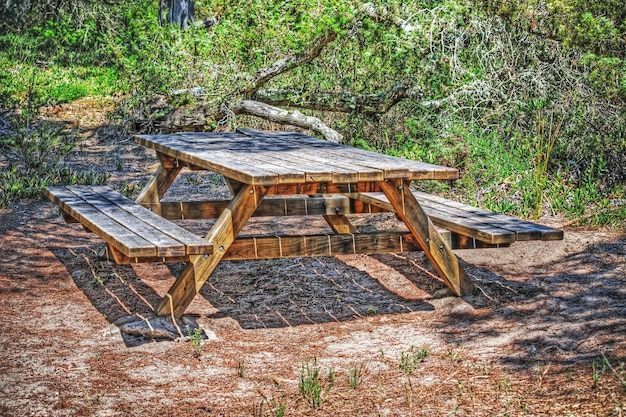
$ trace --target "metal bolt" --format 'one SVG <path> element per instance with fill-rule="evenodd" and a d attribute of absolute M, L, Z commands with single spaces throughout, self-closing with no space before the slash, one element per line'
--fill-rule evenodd
<path fill-rule="evenodd" d="M 444 249 L 444 245 L 442 244 L 440 244 L 439 247 L 440 250 L 443 250 Z"/>
<path fill-rule="evenodd" d="M 222 251 L 226 250 L 225 249 L 224 246 L 219 246 L 219 250 Z"/>
<path fill-rule="evenodd" d="M 398 188 L 401 192 L 404 188 L 404 186 L 403 185 L 399 185 Z"/>
<path fill-rule="evenodd" d="M 430 242 L 430 238 L 427 237 L 425 240 L 426 243 L 429 243 Z"/>
<path fill-rule="evenodd" d="M 255 193 L 254 192 L 254 189 L 250 189 L 249 192 L 251 194 Z"/>
<path fill-rule="evenodd" d="M 204 259 L 208 259 L 209 255 L 207 254 L 205 254 L 204 257 Z"/>

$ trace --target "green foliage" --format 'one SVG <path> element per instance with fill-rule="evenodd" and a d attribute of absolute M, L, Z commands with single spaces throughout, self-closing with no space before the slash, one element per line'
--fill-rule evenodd
<path fill-rule="evenodd" d="M 624 185 L 626 181 L 626 80 L 626 10 L 619 0 L 603 0 L 598 2 L 551 0 L 477 2 L 473 0 L 454 1 L 374 2 L 389 16 L 407 21 L 412 30 L 404 30 L 390 20 L 357 14 L 364 1 L 300 0 L 281 2 L 209 0 L 197 3 L 197 21 L 214 16 L 219 23 L 209 29 L 196 25 L 183 32 L 172 26 L 158 27 L 154 1 L 104 3 L 93 0 L 61 2 L 31 2 L 22 15 L 10 11 L 0 26 L 0 74 L 0 108 L 36 107 L 68 102 L 86 96 L 126 94 L 119 111 L 122 123 L 143 112 L 155 95 L 171 95 L 173 90 L 202 86 L 208 92 L 202 101 L 208 108 L 222 105 L 259 70 L 282 58 L 307 49 L 317 37 L 332 30 L 339 36 L 316 60 L 273 79 L 267 86 L 293 88 L 305 96 L 321 91 L 373 94 L 385 91 L 401 81 L 412 83 L 414 94 L 384 115 L 314 113 L 328 124 L 342 131 L 348 144 L 461 169 L 463 177 L 457 184 L 420 184 L 434 191 L 460 194 L 462 199 L 491 209 L 526 216 L 536 215 L 540 189 L 544 208 L 593 222 L 614 223 L 623 218 Z M 539 173 L 536 142 L 537 110 L 564 121 L 559 137 Z M 182 94 L 172 104 L 191 105 L 197 98 Z"/>
<path fill-rule="evenodd" d="M 418 350 L 411 346 L 408 352 L 401 352 L 399 367 L 401 371 L 407 374 L 411 374 L 417 369 L 418 365 L 426 359 L 430 354 L 429 350 L 423 348 Z"/>
<path fill-rule="evenodd" d="M 324 380 L 321 375 L 321 370 L 317 363 L 316 358 L 311 365 L 308 361 L 302 363 L 299 388 L 301 397 L 308 403 L 310 407 L 315 409 L 320 407 L 327 401 L 329 393 L 334 383 L 334 373 L 331 367 L 328 373 L 328 377 Z"/>
<path fill-rule="evenodd" d="M 357 389 L 360 385 L 362 381 L 365 366 L 362 363 L 357 365 L 350 369 L 348 377 L 348 384 L 351 389 Z"/>
<path fill-rule="evenodd" d="M 0 135 L 0 148 L 7 161 L 7 166 L 0 170 L 0 207 L 5 207 L 12 201 L 22 198 L 38 198 L 44 186 L 58 184 L 71 185 L 76 184 L 100 184 L 106 180 L 106 176 L 92 172 L 74 173 L 64 164 L 64 160 L 77 143 L 77 139 L 66 131 L 64 126 L 44 121 L 37 120 L 31 115 L 27 114 L 13 120 L 13 128 Z"/>
<path fill-rule="evenodd" d="M 190 328 L 191 327 L 187 326 L 187 333 L 190 340 L 190 345 L 194 355 L 197 359 L 201 356 L 203 349 L 204 345 L 203 344 L 204 333 L 202 327 L 196 327 L 192 332 Z"/>

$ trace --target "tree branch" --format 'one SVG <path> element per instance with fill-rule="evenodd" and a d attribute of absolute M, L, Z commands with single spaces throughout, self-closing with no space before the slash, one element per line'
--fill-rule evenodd
<path fill-rule="evenodd" d="M 304 96 L 301 92 L 295 89 L 281 88 L 275 88 L 259 90 L 254 94 L 253 98 L 258 101 L 273 105 L 306 108 L 306 109 L 348 113 L 360 113 L 369 115 L 386 113 L 389 109 L 402 100 L 415 95 L 410 89 L 413 82 L 408 81 L 397 84 L 387 91 L 376 94 L 335 93 L 331 92 L 316 91 L 308 93 Z"/>
<path fill-rule="evenodd" d="M 325 46 L 336 39 L 337 33 L 331 32 L 322 36 L 315 41 L 312 47 L 298 54 L 278 60 L 269 66 L 261 69 L 254 74 L 251 81 L 239 91 L 245 98 L 249 98 L 270 80 L 276 76 L 288 71 L 294 68 L 307 63 L 317 58 Z"/>
<path fill-rule="evenodd" d="M 231 106 L 230 109 L 234 114 L 242 114 L 251 115 L 278 123 L 291 125 L 315 131 L 321 134 L 329 141 L 337 143 L 342 142 L 343 136 L 329 127 L 316 117 L 304 115 L 296 110 L 289 111 L 260 102 L 251 100 L 242 100 Z"/>

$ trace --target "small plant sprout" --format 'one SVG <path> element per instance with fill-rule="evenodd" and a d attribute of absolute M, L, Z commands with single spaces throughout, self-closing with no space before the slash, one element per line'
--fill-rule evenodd
<path fill-rule="evenodd" d="M 378 313 L 378 308 L 372 305 L 368 305 L 366 309 L 366 314 L 369 315 L 374 315 Z"/>
<path fill-rule="evenodd" d="M 430 351 L 424 348 L 417 350 L 412 345 L 408 352 L 402 352 L 400 360 L 399 367 L 401 371 L 407 374 L 412 374 L 417 367 L 417 365 L 429 356 Z"/>
<path fill-rule="evenodd" d="M 236 373 L 238 377 L 242 378 L 246 376 L 246 372 L 248 363 L 249 363 L 248 359 L 244 358 L 241 358 L 237 360 L 236 365 Z"/>
<path fill-rule="evenodd" d="M 325 381 L 321 376 L 321 369 L 318 367 L 316 358 L 311 365 L 309 362 L 303 362 L 301 367 L 300 384 L 299 388 L 301 397 L 306 400 L 310 407 L 316 409 L 322 406 L 327 401 L 329 393 L 334 383 L 335 374 L 331 367 L 328 373 L 328 376 Z"/>
<path fill-rule="evenodd" d="M 607 365 L 608 361 L 604 358 L 600 360 L 593 360 L 591 364 L 592 370 L 592 374 L 593 388 L 596 388 L 602 376 L 605 372 L 608 367 Z"/>
<path fill-rule="evenodd" d="M 285 415 L 286 407 L 284 400 L 282 398 L 278 400 L 274 398 L 269 398 L 263 393 L 258 391 L 262 398 L 261 402 L 255 402 L 253 405 L 253 417 L 282 417 Z M 268 408 L 268 412 L 264 412 L 264 403 Z"/>
<path fill-rule="evenodd" d="M 536 366 L 535 371 L 537 382 L 537 387 L 541 387 L 542 384 L 544 379 L 550 368 L 551 364 L 549 363 L 543 370 L 541 364 L 538 363 Z"/>
<path fill-rule="evenodd" d="M 625 363 L 621 362 L 615 366 L 611 365 L 610 361 L 606 357 L 603 351 L 602 353 L 604 366 L 605 364 L 608 369 L 610 369 L 617 379 L 621 385 L 622 389 L 626 390 L 626 374 Z"/>
<path fill-rule="evenodd" d="M 352 389 L 356 389 L 361 384 L 364 370 L 364 364 L 360 363 L 362 364 L 357 365 L 350 369 L 348 377 L 349 387 Z"/>
<path fill-rule="evenodd" d="M 461 348 L 457 350 L 450 348 L 449 348 L 446 355 L 452 363 L 453 362 L 459 362 L 463 359 L 461 359 L 465 352 L 465 348 Z"/>
<path fill-rule="evenodd" d="M 191 343 L 191 348 L 193 352 L 195 357 L 199 358 L 202 352 L 203 348 L 203 331 L 201 327 L 196 327 L 192 332 L 189 326 L 187 326 L 187 334 L 189 335 L 189 339 Z"/>

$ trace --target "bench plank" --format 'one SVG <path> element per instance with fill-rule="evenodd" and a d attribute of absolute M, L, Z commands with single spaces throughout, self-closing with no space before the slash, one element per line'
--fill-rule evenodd
<path fill-rule="evenodd" d="M 442 208 L 446 206 L 446 210 L 463 215 L 464 212 L 469 217 L 509 230 L 515 233 L 517 241 L 534 240 L 563 240 L 563 230 L 553 228 L 532 222 L 501 214 L 483 210 L 464 204 L 422 192 L 414 191 L 415 196 L 424 201 L 428 200 L 438 205 Z"/>
<path fill-rule="evenodd" d="M 93 187 L 93 189 L 108 200 L 135 217 L 164 235 L 169 237 L 183 244 L 185 248 L 185 255 L 193 255 L 204 254 L 211 251 L 212 245 L 205 240 L 191 232 L 169 221 L 127 198 L 106 186 Z M 166 257 L 171 255 L 162 255 Z"/>
<path fill-rule="evenodd" d="M 76 186 L 66 187 L 45 187 L 44 194 L 59 206 L 63 212 L 81 223 L 89 230 L 95 233 L 106 241 L 110 245 L 128 257 L 165 257 L 186 256 L 190 254 L 208 253 L 212 252 L 212 246 L 201 238 L 160 217 L 109 188 L 104 186 Z"/>
<path fill-rule="evenodd" d="M 149 242 L 153 246 L 157 256 L 180 256 L 185 255 L 185 246 L 179 242 L 160 232 L 155 228 L 146 223 L 140 218 L 132 215 L 121 207 L 114 204 L 104 196 L 97 192 L 105 190 L 101 187 L 73 187 L 70 191 L 74 193 L 88 204 L 94 207 L 105 215 L 119 223 L 124 228 Z"/>
<path fill-rule="evenodd" d="M 539 240 L 559 240 L 563 238 L 563 231 L 531 222 L 500 214 L 487 211 L 440 197 L 416 191 L 413 192 L 426 213 L 436 225 L 466 236 L 491 244 L 509 244 L 516 241 Z M 383 193 L 363 193 L 361 194 L 348 194 L 351 198 L 391 211 L 392 207 Z"/>
<path fill-rule="evenodd" d="M 122 226 L 117 222 L 109 217 L 65 187 L 45 187 L 44 194 L 61 208 L 63 212 L 80 222 L 84 227 L 101 237 L 109 244 L 121 251 L 126 255 L 131 257 L 144 256 L 156 256 L 156 250 L 154 245 L 132 232 Z"/>

